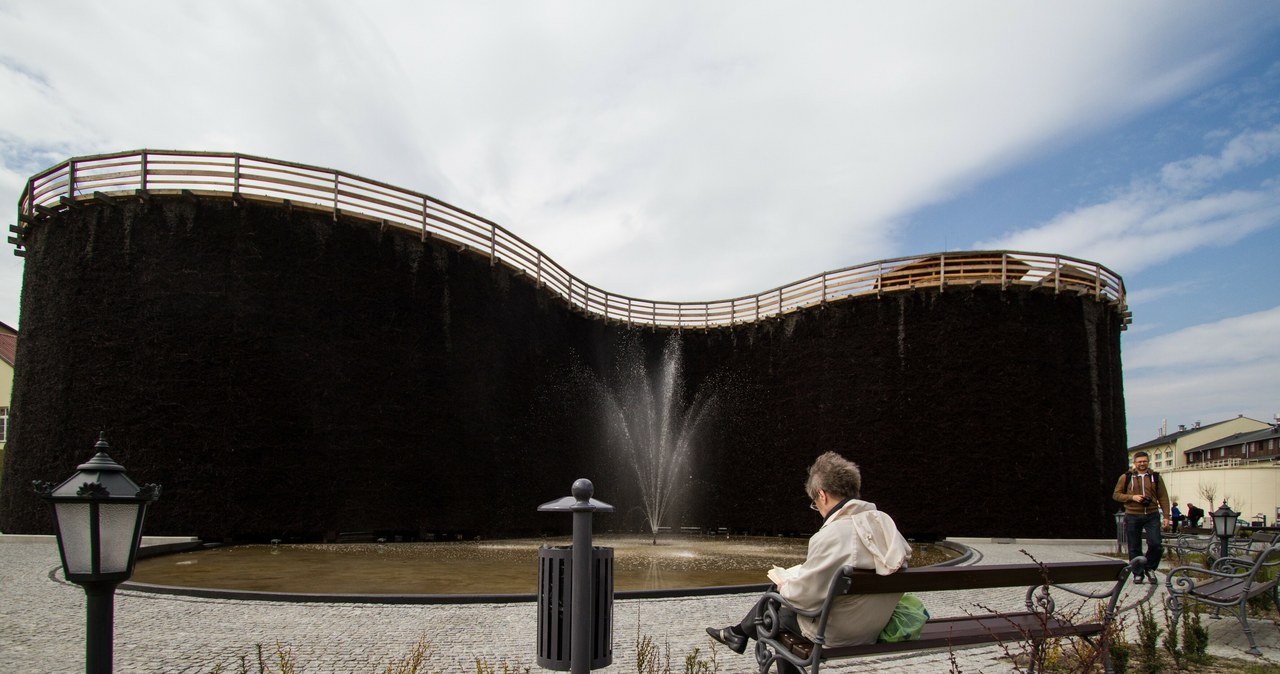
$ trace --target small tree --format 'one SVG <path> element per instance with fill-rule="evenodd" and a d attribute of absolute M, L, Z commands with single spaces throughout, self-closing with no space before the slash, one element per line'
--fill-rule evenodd
<path fill-rule="evenodd" d="M 1198 485 L 1198 494 L 1205 499 L 1208 503 L 1205 511 L 1212 511 L 1216 502 L 1216 498 L 1218 493 L 1218 488 L 1216 484 L 1201 480 Z"/>

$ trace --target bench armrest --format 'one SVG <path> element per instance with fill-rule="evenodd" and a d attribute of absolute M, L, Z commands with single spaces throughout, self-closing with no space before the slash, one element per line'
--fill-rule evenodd
<path fill-rule="evenodd" d="M 1105 612 L 1104 620 L 1109 622 L 1116 612 L 1116 605 L 1120 599 L 1123 588 L 1129 577 L 1145 567 L 1146 561 L 1144 557 L 1137 557 L 1129 561 L 1111 587 L 1095 591 L 1067 584 L 1041 584 L 1028 587 L 1026 591 L 1025 602 L 1028 611 L 1037 612 L 1052 615 L 1056 610 L 1056 604 L 1050 592 L 1051 588 L 1067 592 L 1088 599 L 1109 599 Z M 1153 582 L 1147 593 L 1147 598 L 1154 594 L 1155 586 Z"/>
<path fill-rule="evenodd" d="M 839 572 L 831 579 L 824 601 L 817 610 L 802 610 L 792 605 L 776 591 L 765 592 L 766 604 L 764 614 L 761 618 L 761 633 L 775 639 L 780 631 L 780 624 L 777 613 L 783 606 L 800 616 L 817 619 L 816 633 L 812 640 L 815 645 L 822 645 L 825 641 L 825 632 L 830 615 L 830 610 L 836 598 L 845 594 L 850 586 L 850 576 L 857 571 L 852 565 L 844 565 Z"/>

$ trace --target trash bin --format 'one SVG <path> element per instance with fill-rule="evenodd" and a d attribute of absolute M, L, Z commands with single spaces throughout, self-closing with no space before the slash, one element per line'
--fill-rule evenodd
<path fill-rule="evenodd" d="M 540 546 L 538 558 L 539 567 L 538 580 L 537 663 L 539 667 L 557 671 L 570 671 L 571 642 L 572 546 Z M 605 667 L 612 663 L 613 552 L 611 547 L 593 547 L 591 559 L 593 623 L 591 627 L 592 644 L 590 670 Z"/>

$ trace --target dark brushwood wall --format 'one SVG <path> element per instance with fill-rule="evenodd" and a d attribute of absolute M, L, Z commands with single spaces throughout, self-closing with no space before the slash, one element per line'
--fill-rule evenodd
<path fill-rule="evenodd" d="M 524 277 L 473 253 L 366 223 L 264 204 L 157 197 L 144 202 L 86 203 L 48 218 L 29 232 L 10 440 L 0 483 L 0 530 L 10 533 L 50 532 L 51 516 L 28 486 L 33 479 L 61 480 L 90 455 L 99 430 L 106 430 L 115 457 L 138 482 L 162 482 L 165 492 L 150 514 L 146 532 L 224 538 L 317 538 L 347 531 L 489 537 L 568 529 L 569 517 L 535 512 L 538 504 L 566 495 L 575 477 L 591 477 L 598 497 L 618 508 L 597 522 L 597 530 L 640 528 L 638 494 L 622 463 L 607 452 L 593 393 L 579 381 L 584 370 L 608 374 L 627 344 L 639 345 L 656 361 L 671 331 L 623 326 L 577 313 Z M 774 533 L 803 533 L 818 525 L 801 490 L 807 464 L 822 450 L 840 450 L 864 467 L 864 494 L 916 535 L 1099 537 L 1113 535 L 1109 486 L 1124 467 L 1125 429 L 1120 359 L 1120 318 L 1114 309 L 1084 296 L 1043 290 L 951 287 L 846 300 L 753 324 L 680 332 L 690 391 L 714 379 L 719 403 L 688 472 L 686 501 L 671 524 Z"/>

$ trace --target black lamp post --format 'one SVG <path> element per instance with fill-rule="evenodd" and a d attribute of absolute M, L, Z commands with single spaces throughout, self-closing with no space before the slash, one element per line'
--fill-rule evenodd
<path fill-rule="evenodd" d="M 123 468 L 105 453 L 110 448 L 103 433 L 96 445 L 96 456 L 79 466 L 75 474 L 58 485 L 36 481 L 35 490 L 53 505 L 57 540 L 66 579 L 83 587 L 86 594 L 86 673 L 91 674 L 111 674 L 113 667 L 113 605 L 116 586 L 131 576 L 140 539 L 147 504 L 159 497 L 160 487 L 150 483 L 141 488 L 126 476 Z"/>
<path fill-rule="evenodd" d="M 1215 533 L 1220 538 L 1221 546 L 1221 552 L 1220 557 L 1224 558 L 1229 556 L 1229 540 L 1235 535 L 1240 513 L 1232 511 L 1224 500 L 1221 506 L 1211 514 Z"/>

